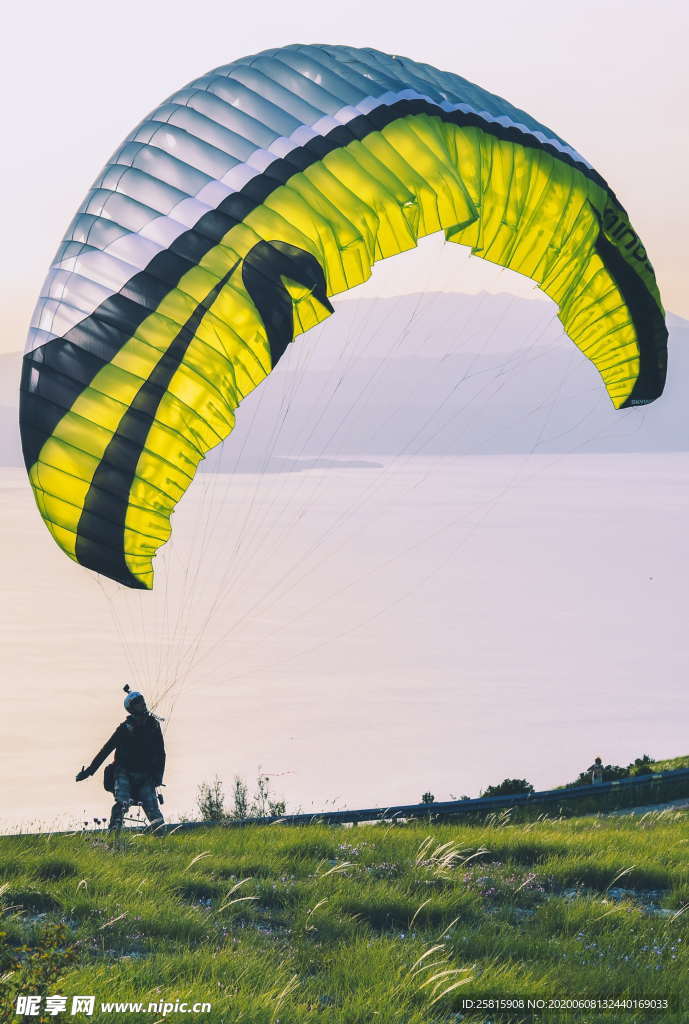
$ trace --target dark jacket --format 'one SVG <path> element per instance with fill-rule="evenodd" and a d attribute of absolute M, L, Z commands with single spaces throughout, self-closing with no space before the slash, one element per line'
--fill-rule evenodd
<path fill-rule="evenodd" d="M 129 715 L 125 721 L 119 725 L 110 738 L 94 758 L 88 768 L 89 774 L 94 774 L 109 754 L 115 751 L 115 762 L 118 768 L 122 768 L 128 771 L 144 773 L 151 776 L 155 785 L 161 785 L 165 764 L 165 751 L 162 733 L 158 720 L 149 712 L 141 724 L 135 724 L 134 716 Z"/>

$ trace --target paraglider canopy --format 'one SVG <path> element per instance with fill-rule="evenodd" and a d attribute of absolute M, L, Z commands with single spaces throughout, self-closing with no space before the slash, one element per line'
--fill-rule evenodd
<path fill-rule="evenodd" d="M 128 135 L 90 189 L 58 250 L 36 307 L 24 359 L 20 419 L 25 462 L 39 510 L 59 546 L 78 563 L 133 588 L 152 587 L 154 554 L 170 535 L 170 516 L 206 453 L 231 433 L 238 405 L 274 368 L 290 341 L 334 312 L 329 297 L 365 282 L 375 262 L 416 246 L 418 238 L 440 231 L 478 256 L 531 278 L 553 299 L 568 337 L 596 364 L 615 408 L 644 404 L 661 395 L 665 381 L 667 335 L 660 298 L 647 253 L 610 187 L 577 151 L 530 115 L 454 74 L 367 48 L 294 45 L 258 54 L 216 69 L 172 95 Z"/>

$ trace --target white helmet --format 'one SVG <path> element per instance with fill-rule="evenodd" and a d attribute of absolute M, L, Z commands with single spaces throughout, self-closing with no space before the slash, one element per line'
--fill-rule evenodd
<path fill-rule="evenodd" d="M 143 696 L 140 692 L 131 690 L 128 684 L 123 687 L 126 694 L 124 701 L 124 706 L 125 710 L 129 711 L 131 707 L 135 702 L 140 701 L 145 705 L 145 700 Z"/>

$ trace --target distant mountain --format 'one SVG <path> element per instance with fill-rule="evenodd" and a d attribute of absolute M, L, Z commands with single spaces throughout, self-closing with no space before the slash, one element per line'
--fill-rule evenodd
<path fill-rule="evenodd" d="M 669 311 L 666 316 L 666 323 L 669 331 L 672 332 L 676 330 L 689 330 L 689 320 L 681 317 Z"/>
<path fill-rule="evenodd" d="M 668 382 L 664 396 L 650 407 L 615 412 L 593 367 L 564 335 L 551 303 L 538 299 L 531 301 L 504 294 L 461 295 L 445 293 L 427 293 L 393 298 L 336 300 L 336 314 L 289 348 L 278 369 L 242 404 L 234 433 L 225 445 L 211 453 L 202 467 L 207 471 L 281 470 L 338 463 L 337 459 L 404 454 L 444 455 L 537 452 L 669 452 L 689 449 L 689 403 L 684 389 L 689 378 L 689 321 L 669 313 L 670 351 Z M 0 356 L 0 466 L 22 465 L 17 423 L 18 385 L 21 355 L 14 353 Z"/>

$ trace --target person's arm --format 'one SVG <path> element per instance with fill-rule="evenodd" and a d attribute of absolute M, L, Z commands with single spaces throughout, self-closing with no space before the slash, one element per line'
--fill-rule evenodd
<path fill-rule="evenodd" d="M 155 720 L 155 728 L 153 734 L 152 756 L 151 758 L 154 783 L 157 786 L 161 785 L 163 777 L 166 759 L 164 743 L 161 727 L 159 723 Z"/>
<path fill-rule="evenodd" d="M 118 727 L 106 743 L 95 756 L 89 766 L 84 770 L 85 774 L 84 777 L 91 776 L 96 772 L 108 755 L 114 751 L 118 742 L 120 727 Z"/>

